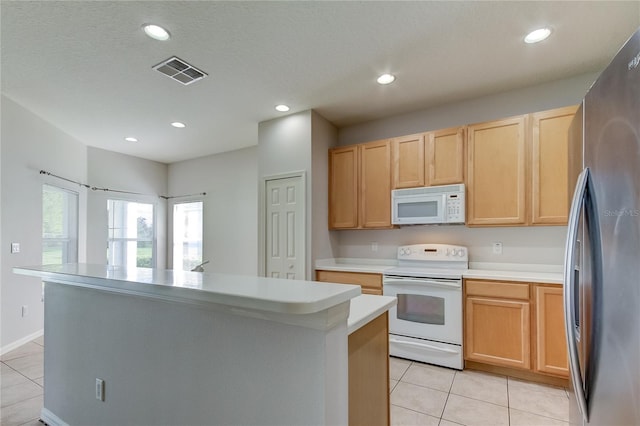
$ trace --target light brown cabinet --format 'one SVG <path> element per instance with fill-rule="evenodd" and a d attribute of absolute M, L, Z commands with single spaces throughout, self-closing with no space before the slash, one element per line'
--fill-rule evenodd
<path fill-rule="evenodd" d="M 566 224 L 568 216 L 568 168 L 569 163 L 568 154 L 568 131 L 573 118 L 577 110 L 576 106 L 557 109 L 531 114 L 532 136 L 532 172 L 531 201 L 532 209 L 531 224 L 549 225 L 556 224 Z"/>
<path fill-rule="evenodd" d="M 358 155 L 359 151 L 357 146 L 350 146 L 346 147 L 331 149 L 329 153 L 329 229 L 355 228 L 358 226 Z"/>
<path fill-rule="evenodd" d="M 534 290 L 536 310 L 536 337 L 535 348 L 536 371 L 568 377 L 568 358 L 565 333 L 565 325 L 563 311 L 563 288 L 559 286 L 551 286 L 535 285 Z"/>
<path fill-rule="evenodd" d="M 484 362 L 496 365 L 526 369 L 530 369 L 530 314 L 529 293 L 528 284 L 502 283 L 488 283 L 468 280 L 466 284 L 465 323 L 465 359 L 473 361 Z"/>
<path fill-rule="evenodd" d="M 465 291 L 465 305 L 464 352 L 466 361 L 488 365 L 526 370 L 525 374 L 533 375 L 542 374 L 564 379 L 568 377 L 567 351 L 564 326 L 562 287 L 558 285 L 466 279 L 464 283 Z"/>
<path fill-rule="evenodd" d="M 391 146 L 388 140 L 359 144 L 360 156 L 360 177 L 359 208 L 359 226 L 363 228 L 391 228 Z"/>
<path fill-rule="evenodd" d="M 457 127 L 401 137 L 392 139 L 393 155 L 393 189 L 462 183 L 464 183 L 464 127 Z"/>
<path fill-rule="evenodd" d="M 393 189 L 425 186 L 425 139 L 424 134 L 417 134 L 392 139 L 393 155 Z"/>
<path fill-rule="evenodd" d="M 525 136 L 527 117 L 523 115 L 501 120 L 471 125 L 467 129 L 468 170 L 467 183 L 467 225 L 526 225 L 526 150 L 527 146 Z"/>
<path fill-rule="evenodd" d="M 469 125 L 467 135 L 468 168 L 467 225 L 474 226 L 562 225 L 567 223 L 568 209 L 568 129 L 578 107 L 571 106 L 491 122 Z"/>
<path fill-rule="evenodd" d="M 464 127 L 451 128 L 435 131 L 425 134 L 425 140 L 428 141 L 427 146 L 427 154 L 428 186 L 440 185 L 464 183 L 464 168 L 465 164 L 464 157 Z"/>
<path fill-rule="evenodd" d="M 373 273 L 360 273 L 352 272 L 332 271 L 316 270 L 316 281 L 360 285 L 363 294 L 367 294 L 382 295 L 382 275 Z"/>
<path fill-rule="evenodd" d="M 350 334 L 348 339 L 349 365 L 349 425 L 355 426 L 366 425 L 390 425 L 389 365 L 388 313 L 386 312 L 358 330 Z"/>
<path fill-rule="evenodd" d="M 329 149 L 329 229 L 391 228 L 391 149 L 390 140 L 379 141 L 339 148 Z"/>

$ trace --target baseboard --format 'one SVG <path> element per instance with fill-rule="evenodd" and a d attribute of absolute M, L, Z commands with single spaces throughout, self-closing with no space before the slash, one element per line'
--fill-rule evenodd
<path fill-rule="evenodd" d="M 16 341 L 6 345 L 0 349 L 0 355 L 3 355 L 39 337 L 43 335 L 45 329 L 41 329 L 36 332 L 26 336 Z"/>
<path fill-rule="evenodd" d="M 41 421 L 48 425 L 49 426 L 69 426 L 69 425 L 49 410 L 43 407 L 41 410 Z"/>

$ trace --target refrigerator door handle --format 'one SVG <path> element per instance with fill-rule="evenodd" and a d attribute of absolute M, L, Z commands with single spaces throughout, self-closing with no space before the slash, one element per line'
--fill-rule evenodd
<path fill-rule="evenodd" d="M 578 233 L 580 214 L 584 204 L 587 191 L 587 187 L 589 178 L 589 169 L 585 168 L 581 173 L 578 178 L 569 214 L 568 230 L 565 250 L 564 271 L 564 303 L 565 323 L 569 357 L 569 367 L 578 406 L 584 418 L 585 422 L 588 422 L 588 412 L 583 380 L 581 376 L 576 339 L 576 331 L 575 320 L 576 316 L 574 300 L 576 288 L 575 276 L 574 271 L 575 265 L 574 261 L 576 253 L 576 245 L 578 237 Z"/>

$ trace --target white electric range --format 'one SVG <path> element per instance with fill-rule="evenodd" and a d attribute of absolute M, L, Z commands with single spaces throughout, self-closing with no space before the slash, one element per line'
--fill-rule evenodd
<path fill-rule="evenodd" d="M 385 271 L 383 277 L 383 295 L 398 297 L 397 305 L 389 310 L 390 355 L 462 370 L 463 366 L 462 317 L 462 275 L 468 268 L 468 252 L 466 247 L 440 244 L 417 244 L 398 247 L 398 266 Z"/>

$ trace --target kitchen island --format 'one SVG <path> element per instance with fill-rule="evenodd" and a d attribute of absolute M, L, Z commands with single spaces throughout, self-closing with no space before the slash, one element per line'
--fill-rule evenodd
<path fill-rule="evenodd" d="M 351 300 L 361 294 L 357 286 L 242 276 L 138 268 L 128 269 L 100 265 L 68 264 L 14 268 L 15 273 L 38 277 L 45 281 L 45 380 L 43 418 L 50 425 L 79 424 L 347 424 L 349 416 L 349 333 L 361 333 L 395 303 L 395 299 L 358 299 L 354 304 L 357 320 L 348 323 Z"/>

